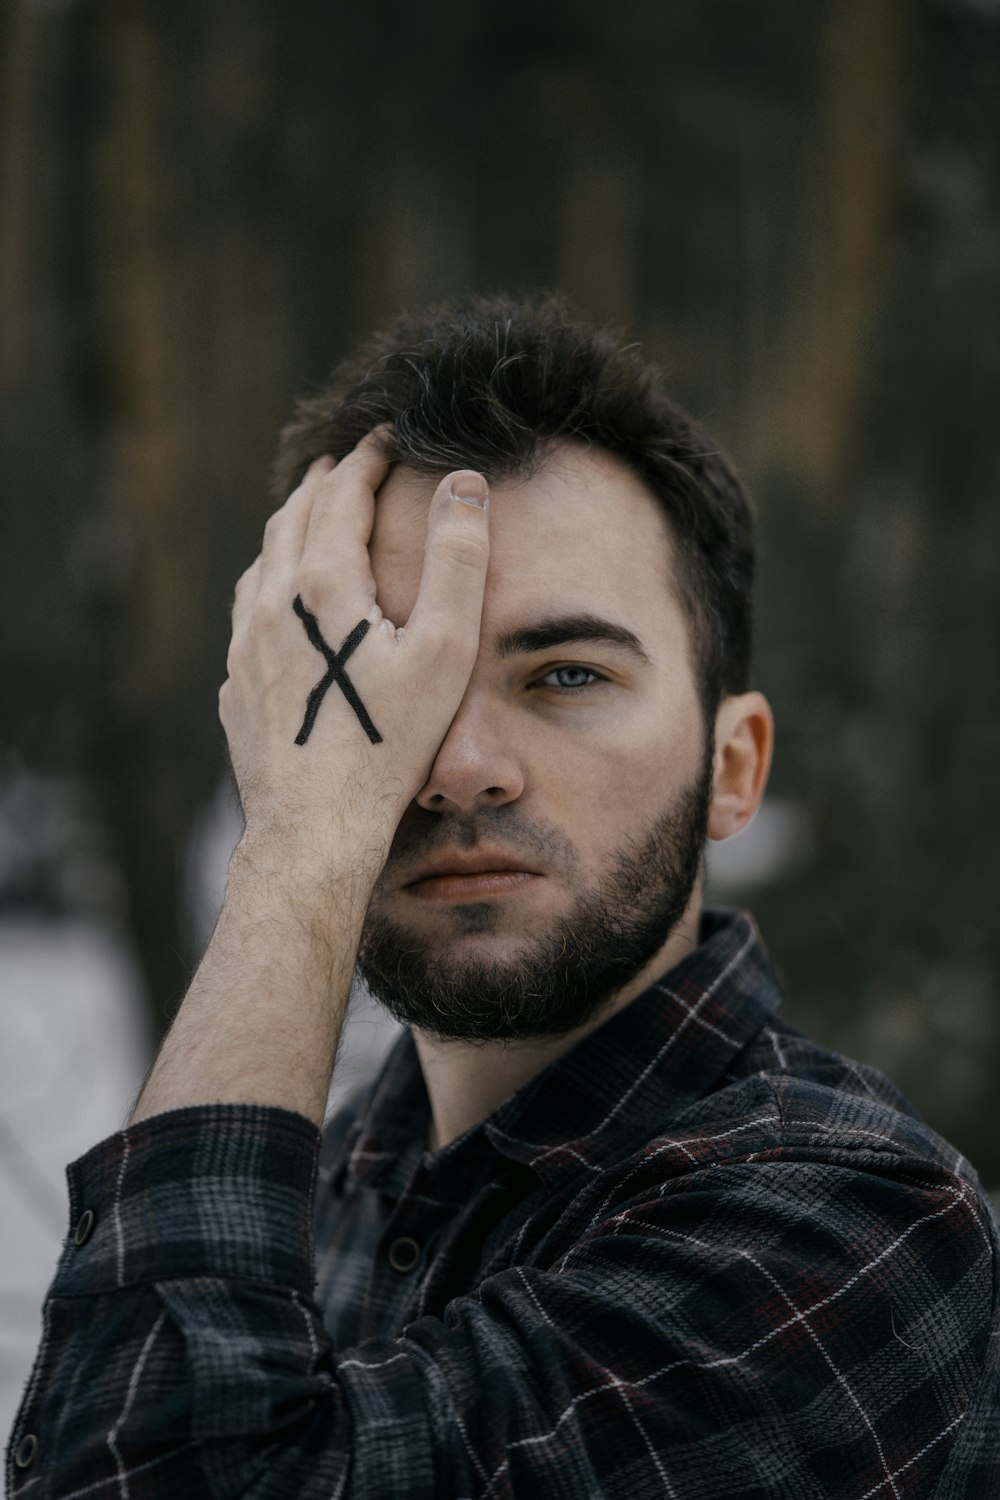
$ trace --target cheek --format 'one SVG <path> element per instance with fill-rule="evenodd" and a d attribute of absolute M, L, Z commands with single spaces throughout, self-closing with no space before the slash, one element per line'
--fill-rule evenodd
<path fill-rule="evenodd" d="M 582 858 L 599 865 L 610 848 L 618 848 L 631 834 L 639 834 L 688 786 L 696 768 L 677 746 L 670 747 L 657 743 L 641 747 L 604 747 L 599 755 L 574 754 L 570 746 L 560 758 L 558 780 L 553 789 L 553 805 L 558 819 L 569 832 Z"/>

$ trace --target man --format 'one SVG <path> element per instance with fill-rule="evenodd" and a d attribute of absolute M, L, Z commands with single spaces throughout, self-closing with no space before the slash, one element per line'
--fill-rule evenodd
<path fill-rule="evenodd" d="M 560 304 L 470 300 L 401 323 L 361 351 L 282 436 L 278 509 L 235 596 L 232 645 L 219 705 L 246 817 L 218 927 L 127 1128 L 70 1168 L 72 1227 L 46 1311 L 45 1340 L 10 1443 L 9 1482 L 13 1495 L 428 1497 L 984 1497 L 1000 1494 L 1000 1339 L 994 1269 L 998 1229 L 973 1171 L 877 1073 L 826 1052 L 774 1018 L 778 989 L 749 916 L 702 909 L 702 844 L 740 831 L 760 804 L 771 756 L 772 714 L 750 683 L 752 540 L 746 497 L 715 445 L 659 391 L 638 352 L 573 321 Z M 320 1135 L 345 1003 L 355 968 L 404 1028 L 375 1082 L 350 1098 Z"/>

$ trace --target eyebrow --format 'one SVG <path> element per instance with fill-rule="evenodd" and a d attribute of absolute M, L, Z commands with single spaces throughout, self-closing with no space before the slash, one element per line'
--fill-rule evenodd
<path fill-rule="evenodd" d="M 556 616 L 523 625 L 514 629 L 498 633 L 494 640 L 494 653 L 501 660 L 518 654 L 534 652 L 571 642 L 582 641 L 602 642 L 626 649 L 647 665 L 652 664 L 637 635 L 626 627 L 593 614 L 584 612 Z"/>

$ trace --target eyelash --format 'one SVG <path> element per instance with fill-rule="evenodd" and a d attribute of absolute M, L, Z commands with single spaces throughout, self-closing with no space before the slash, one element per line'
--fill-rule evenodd
<path fill-rule="evenodd" d="M 533 686 L 546 687 L 548 691 L 555 691 L 561 696 L 577 695 L 585 692 L 592 688 L 597 682 L 606 682 L 608 679 L 593 669 L 571 664 L 567 664 L 554 668 L 550 668 Z M 585 672 L 591 677 L 592 681 L 569 687 L 547 686 L 545 679 L 561 672 Z"/>

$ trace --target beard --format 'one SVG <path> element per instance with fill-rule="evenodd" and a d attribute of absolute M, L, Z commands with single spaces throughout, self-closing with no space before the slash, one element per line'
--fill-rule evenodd
<path fill-rule="evenodd" d="M 575 879 L 573 907 L 514 957 L 448 957 L 440 942 L 418 936 L 379 911 L 381 882 L 376 886 L 363 929 L 357 962 L 358 973 L 369 990 L 393 1018 L 443 1041 L 486 1042 L 563 1037 L 594 1019 L 655 955 L 685 914 L 701 867 L 712 791 L 712 745 L 708 746 L 696 781 L 637 838 L 630 838 L 614 852 L 608 873 L 590 888 Z M 512 807 L 481 809 L 472 820 L 427 813 L 432 820 L 389 859 L 450 847 L 471 847 L 492 832 L 508 851 L 561 853 L 561 863 L 571 868 L 573 848 L 561 835 L 520 818 Z M 458 933 L 489 933 L 502 917 L 495 903 L 472 901 L 451 907 L 449 915 Z"/>

